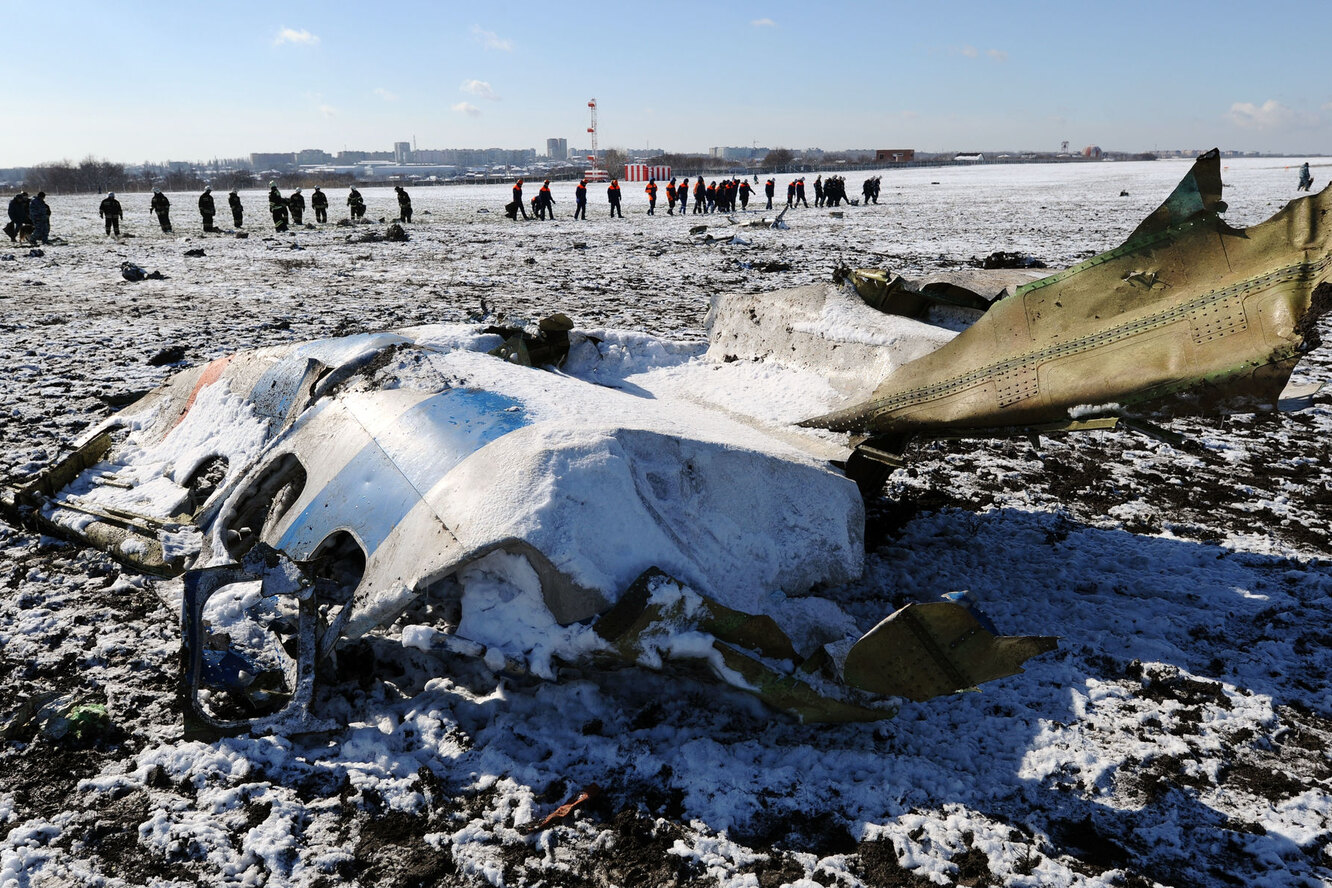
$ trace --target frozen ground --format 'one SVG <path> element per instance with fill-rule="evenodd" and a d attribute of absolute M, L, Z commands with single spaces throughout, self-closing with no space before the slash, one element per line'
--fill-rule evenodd
<path fill-rule="evenodd" d="M 324 704 L 348 724 L 333 735 L 182 743 L 174 691 L 177 616 L 159 603 L 171 585 L 135 576 L 102 557 L 0 525 L 0 718 L 24 696 L 50 691 L 108 705 L 114 727 L 91 743 L 28 734 L 0 741 L 0 887 L 60 885 L 880 885 L 1322 885 L 1332 879 L 1332 723 L 1329 400 L 1299 414 L 1173 423 L 1204 446 L 1188 454 L 1141 438 L 1101 435 L 1045 442 L 966 442 L 923 447 L 869 510 L 867 577 L 839 594 L 851 606 L 872 610 L 970 588 L 1006 632 L 1062 635 L 1061 649 L 977 693 L 906 706 L 895 720 L 872 726 L 801 726 L 712 685 L 641 671 L 567 675 L 559 684 L 500 680 L 473 663 L 435 660 L 386 636 L 364 644 L 360 669 L 328 689 Z M 348 243 L 380 225 L 274 235 L 265 224 L 261 192 L 246 193 L 250 238 L 200 234 L 193 194 L 172 195 L 177 235 L 160 234 L 141 195 L 122 195 L 130 237 L 118 244 L 103 238 L 94 196 L 51 199 L 54 233 L 70 241 L 36 258 L 0 242 L 0 342 L 9 358 L 0 386 L 0 476 L 34 471 L 127 395 L 157 385 L 171 370 L 148 359 L 178 344 L 191 364 L 257 345 L 478 316 L 485 307 L 514 321 L 562 309 L 581 327 L 624 329 L 698 342 L 710 295 L 828 280 L 836 265 L 881 265 L 910 276 L 1004 249 L 1029 253 L 1057 268 L 1116 244 L 1166 196 L 1188 166 L 1162 162 L 885 171 L 879 206 L 789 212 L 789 231 L 746 229 L 747 246 L 698 244 L 686 229 L 721 218 L 649 216 L 636 186 L 626 185 L 626 219 L 609 220 L 595 190 L 588 223 L 572 221 L 571 185 L 556 185 L 557 221 L 513 224 L 500 214 L 507 187 L 415 188 L 410 243 Z M 1294 167 L 1270 159 L 1231 161 L 1223 172 L 1231 224 L 1256 224 L 1294 195 Z M 523 829 L 594 783 L 602 794 L 570 823 L 530 835 Z M 1297 371 L 1297 380 L 1328 380 L 1332 359 L 1324 348 Z M 130 285 L 118 273 L 126 259 L 167 278 Z M 392 191 L 368 190 L 370 218 L 393 211 Z"/>

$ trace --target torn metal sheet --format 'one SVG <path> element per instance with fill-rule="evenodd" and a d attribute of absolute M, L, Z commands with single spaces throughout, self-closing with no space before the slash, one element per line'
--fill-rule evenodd
<path fill-rule="evenodd" d="M 1040 279 L 1045 274 L 1026 270 L 1002 269 L 960 269 L 942 272 L 911 280 L 885 269 L 840 269 L 834 273 L 834 283 L 846 282 L 868 305 L 882 312 L 916 318 L 924 317 L 932 305 L 966 309 L 979 313 L 987 311 L 992 303 L 1010 294 L 1022 285 Z"/>
<path fill-rule="evenodd" d="M 1315 322 L 1332 307 L 1332 227 L 1327 221 L 1332 191 L 1294 200 L 1267 222 L 1245 229 L 1232 228 L 1221 219 L 1219 152 L 1203 154 L 1173 193 L 1120 247 L 1018 288 L 949 344 L 890 373 L 867 400 L 805 422 L 807 426 L 880 435 L 908 436 L 961 427 L 994 428 L 1067 420 L 1076 408 L 1081 415 L 1137 410 L 1166 416 L 1273 408 L 1299 357 L 1319 344 Z"/>

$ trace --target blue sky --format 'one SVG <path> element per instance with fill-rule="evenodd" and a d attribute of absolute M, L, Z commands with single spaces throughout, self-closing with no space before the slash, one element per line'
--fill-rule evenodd
<path fill-rule="evenodd" d="M 717 145 L 847 148 L 910 147 L 930 151 L 1058 148 L 1060 141 L 1123 150 L 1199 147 L 1332 154 L 1332 81 L 1325 66 L 1332 2 L 968 2 L 710 2 L 593 4 L 506 2 L 111 2 L 0 0 L 8 84 L 0 100 L 0 167 L 93 156 L 126 162 L 203 159 L 306 148 L 387 150 L 395 140 L 415 140 L 420 147 L 532 147 L 543 153 L 547 136 L 586 145 L 587 99 L 598 98 L 601 147 L 645 147 L 696 153 Z"/>

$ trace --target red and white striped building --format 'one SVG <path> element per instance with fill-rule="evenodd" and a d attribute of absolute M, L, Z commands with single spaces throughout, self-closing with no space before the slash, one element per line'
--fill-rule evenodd
<path fill-rule="evenodd" d="M 624 180 L 628 182 L 647 181 L 652 178 L 661 181 L 668 181 L 671 177 L 671 167 L 667 165 L 625 164 Z"/>

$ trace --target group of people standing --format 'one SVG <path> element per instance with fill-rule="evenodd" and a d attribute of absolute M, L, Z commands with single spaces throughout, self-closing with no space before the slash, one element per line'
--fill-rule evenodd
<path fill-rule="evenodd" d="M 664 191 L 668 215 L 687 214 L 692 193 L 694 215 L 747 209 L 749 200 L 758 190 L 746 180 L 735 177 L 707 182 L 700 175 L 692 184 L 688 177 L 678 180 L 674 176 L 662 189 L 652 177 L 644 187 L 648 203 L 647 215 L 655 215 L 659 194 Z M 554 219 L 554 203 L 549 180 L 544 181 L 538 193 L 530 199 L 530 216 L 523 194 L 524 179 L 518 179 L 512 189 L 512 200 L 505 206 L 505 214 L 512 219 Z M 832 175 L 826 181 L 821 175 L 814 180 L 815 206 L 837 206 L 850 201 L 847 195 L 844 176 Z M 810 206 L 806 195 L 804 176 L 788 182 L 786 207 Z M 622 217 L 622 192 L 618 179 L 611 179 L 607 189 L 610 217 Z M 574 194 L 574 219 L 586 218 L 588 179 L 578 182 Z M 865 180 L 862 191 L 865 203 L 878 202 L 880 176 Z M 763 186 L 767 209 L 772 209 L 777 186 L 775 178 L 769 178 Z"/>
<path fill-rule="evenodd" d="M 270 182 L 268 201 L 270 213 L 275 230 L 281 232 L 289 230 L 290 225 L 303 225 L 306 200 L 301 188 L 296 188 L 290 195 L 283 197 L 275 183 Z M 112 191 L 99 204 L 99 215 L 104 221 L 107 235 L 119 236 L 123 207 Z M 197 200 L 204 233 L 211 233 L 221 231 L 214 223 L 217 210 L 211 186 L 207 186 Z M 155 215 L 163 232 L 171 233 L 173 229 L 170 217 L 171 202 L 160 188 L 154 188 L 149 211 Z M 314 211 L 316 223 L 328 223 L 328 196 L 319 186 L 315 186 L 309 200 L 309 207 Z M 347 201 L 352 220 L 361 220 L 367 211 L 364 199 L 356 187 L 350 187 Z M 235 228 L 244 228 L 244 209 L 238 190 L 231 190 L 227 200 Z M 401 186 L 396 186 L 400 222 L 410 222 L 412 215 L 411 199 Z"/>
<path fill-rule="evenodd" d="M 8 207 L 8 220 L 3 230 L 13 242 L 22 238 L 33 244 L 49 244 L 50 224 L 50 209 L 45 200 L 45 191 L 40 191 L 34 196 L 29 196 L 26 191 L 19 191 L 10 201 Z"/>

